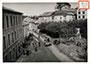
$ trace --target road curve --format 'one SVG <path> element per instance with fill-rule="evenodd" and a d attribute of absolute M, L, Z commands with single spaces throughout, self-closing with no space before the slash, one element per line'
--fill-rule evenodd
<path fill-rule="evenodd" d="M 66 55 L 62 53 L 53 45 L 48 47 L 51 52 L 61 61 L 66 62 L 73 62 L 73 60 L 69 57 Z"/>
<path fill-rule="evenodd" d="M 59 51 L 58 48 L 54 47 L 56 46 L 52 44 L 52 46 L 47 47 L 59 60 L 63 62 L 73 62 L 75 61 L 71 59 L 71 58 L 64 54 Z M 38 34 L 34 32 L 33 31 L 35 37 L 43 42 L 44 42 L 40 37 L 40 39 L 37 37 L 35 35 L 40 35 Z"/>

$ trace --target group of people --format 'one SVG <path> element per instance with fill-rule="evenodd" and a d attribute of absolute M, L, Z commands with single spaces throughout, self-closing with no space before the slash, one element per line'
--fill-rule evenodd
<path fill-rule="evenodd" d="M 38 49 L 38 47 L 42 46 L 41 45 L 39 41 L 35 39 L 32 43 L 32 45 L 35 51 L 39 50 Z"/>

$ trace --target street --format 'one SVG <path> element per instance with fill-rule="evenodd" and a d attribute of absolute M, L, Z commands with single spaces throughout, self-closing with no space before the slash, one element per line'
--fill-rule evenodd
<path fill-rule="evenodd" d="M 51 44 L 53 45 L 48 47 L 48 48 L 57 58 L 61 61 L 70 61 L 68 62 L 72 61 L 70 62 L 74 61 L 66 55 L 60 52 L 55 46 L 56 45 Z M 42 38 L 40 38 L 43 44 L 44 40 L 43 42 L 44 38 L 41 37 Z M 32 32 L 36 34 L 38 33 Z M 39 33 L 39 35 L 40 35 L 40 34 Z M 44 36 L 43 35 L 43 37 L 44 37 Z"/>
<path fill-rule="evenodd" d="M 72 62 L 73 60 L 71 58 L 64 54 L 59 51 L 57 47 L 54 47 L 56 46 L 52 44 L 51 46 L 46 47 L 42 44 L 44 44 L 44 40 L 43 42 L 44 38 L 41 39 L 40 37 L 40 39 L 36 36 L 35 35 L 37 35 L 37 33 L 33 32 L 34 34 L 34 36 L 37 40 L 39 40 L 40 43 L 41 41 L 41 47 L 37 48 L 38 49 L 37 52 L 35 52 L 32 45 L 30 46 L 29 47 L 31 51 L 32 49 L 32 53 L 28 56 L 22 56 L 19 60 L 18 58 L 18 62 L 22 61 L 23 62 L 57 62 L 55 61 L 60 62 L 62 62 L 60 61 L 65 62 Z M 40 35 L 40 34 L 39 33 L 39 35 Z M 43 37 L 44 37 L 44 36 L 43 35 Z"/>
<path fill-rule="evenodd" d="M 36 53 L 33 47 L 34 46 L 32 46 L 30 47 L 29 47 L 32 52 L 32 53 L 27 56 L 28 55 L 23 55 L 16 61 L 21 62 L 60 62 L 60 60 L 47 48 L 43 46 L 39 47 Z"/>
<path fill-rule="evenodd" d="M 68 62 L 72 61 L 70 62 L 74 61 L 66 55 L 62 53 L 53 45 L 49 47 L 48 47 L 51 52 L 52 50 L 52 53 L 61 61 L 65 61 L 63 62 L 67 61 L 66 62 L 70 61 Z"/>

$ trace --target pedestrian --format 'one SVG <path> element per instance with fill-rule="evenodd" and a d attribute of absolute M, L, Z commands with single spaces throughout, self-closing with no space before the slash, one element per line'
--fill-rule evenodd
<path fill-rule="evenodd" d="M 41 46 L 40 42 L 38 42 L 39 48 Z"/>
<path fill-rule="evenodd" d="M 50 40 L 51 39 L 47 38 L 47 41 L 50 42 Z"/>
<path fill-rule="evenodd" d="M 32 43 L 33 47 L 36 52 L 37 50 L 37 46 L 35 41 L 33 42 Z"/>
<path fill-rule="evenodd" d="M 35 51 L 37 51 L 37 45 L 35 41 Z"/>
<path fill-rule="evenodd" d="M 26 55 L 29 55 L 29 50 L 26 50 Z"/>
<path fill-rule="evenodd" d="M 37 47 L 34 48 L 37 53 Z"/>

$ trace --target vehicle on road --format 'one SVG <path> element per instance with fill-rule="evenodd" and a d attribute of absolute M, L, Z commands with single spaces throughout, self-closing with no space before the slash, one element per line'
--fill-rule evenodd
<path fill-rule="evenodd" d="M 51 46 L 52 45 L 49 38 L 47 37 L 46 36 L 44 42 L 45 42 L 44 44 L 47 48 L 47 46 Z"/>
<path fill-rule="evenodd" d="M 52 44 L 50 42 L 46 42 L 44 43 L 45 47 L 51 46 Z"/>
<path fill-rule="evenodd" d="M 53 44 L 56 45 L 60 44 L 60 41 L 59 40 L 55 40 L 54 39 Z"/>

